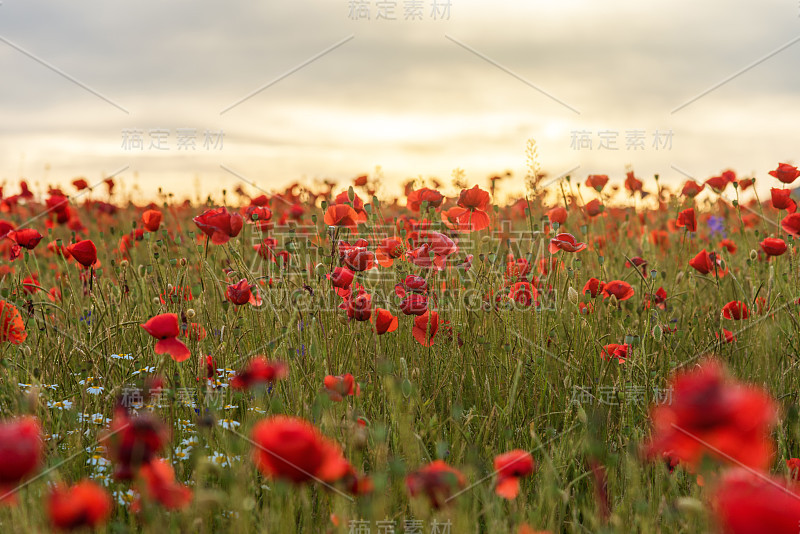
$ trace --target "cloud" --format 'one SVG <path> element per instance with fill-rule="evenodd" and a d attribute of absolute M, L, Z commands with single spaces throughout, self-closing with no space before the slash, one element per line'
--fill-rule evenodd
<path fill-rule="evenodd" d="M 348 19 L 348 1 L 322 0 L 275 3 L 193 1 L 59 4 L 34 0 L 1 5 L 0 34 L 131 111 L 128 115 L 1 42 L 0 69 L 12 73 L 0 87 L 0 175 L 13 181 L 24 175 L 63 181 L 75 174 L 98 175 L 130 162 L 144 190 L 154 190 L 161 183 L 191 183 L 198 174 L 209 192 L 234 180 L 218 168 L 224 162 L 274 188 L 305 176 L 347 179 L 382 164 L 389 183 L 418 175 L 447 177 L 455 166 L 466 168 L 469 180 L 482 181 L 492 173 L 512 169 L 519 178 L 525 171 L 525 139 L 536 137 L 543 166 L 556 172 L 580 164 L 578 173 L 601 172 L 621 176 L 627 162 L 645 176 L 660 172 L 665 180 L 682 181 L 670 163 L 708 175 L 727 167 L 764 174 L 779 161 L 795 157 L 792 141 L 798 117 L 787 110 L 800 109 L 799 42 L 674 114 L 669 112 L 800 34 L 799 8 L 790 2 L 675 2 L 658 4 L 623 1 L 504 2 L 452 1 L 450 21 L 432 21 L 426 12 L 424 21 L 402 21 L 403 0 L 398 0 L 398 21 Z M 122 130 L 162 128 L 188 128 L 225 130 L 223 151 L 198 151 L 190 158 L 174 149 L 166 153 L 133 153 L 122 148 Z M 671 151 L 624 151 L 625 131 L 673 129 L 674 137 Z M 575 130 L 618 130 L 620 152 L 577 151 L 569 146 Z M 350 35 L 355 38 L 221 116 L 219 111 Z M 580 111 L 579 116 L 491 63 L 485 57 Z M 469 46 L 485 59 L 446 39 L 445 34 Z"/>

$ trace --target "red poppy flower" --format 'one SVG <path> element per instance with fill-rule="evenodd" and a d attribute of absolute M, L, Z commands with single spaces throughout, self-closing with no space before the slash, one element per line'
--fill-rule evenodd
<path fill-rule="evenodd" d="M 584 207 L 588 216 L 592 217 L 596 216 L 604 211 L 604 207 L 598 199 L 594 199 L 586 203 Z"/>
<path fill-rule="evenodd" d="M 36 247 L 43 237 L 36 229 L 27 228 L 26 229 L 10 231 L 7 235 L 21 247 L 31 250 Z"/>
<path fill-rule="evenodd" d="M 254 445 L 254 460 L 258 469 L 267 476 L 290 481 L 297 484 L 309 481 L 313 479 L 328 482 L 339 480 L 348 472 L 350 466 L 343 456 L 339 445 L 325 437 L 310 423 L 302 419 L 288 416 L 274 416 L 259 422 L 253 427 L 252 438 Z"/>
<path fill-rule="evenodd" d="M 733 534 L 792 534 L 797 532 L 800 524 L 800 489 L 795 485 L 787 485 L 786 481 L 751 472 L 743 468 L 734 468 L 724 473 L 716 485 L 712 498 L 712 507 L 722 532 Z"/>
<path fill-rule="evenodd" d="M 647 261 L 640 257 L 636 256 L 627 261 L 626 259 L 625 266 L 626 268 L 636 267 L 641 269 L 642 273 L 646 275 L 646 269 L 648 265 Z"/>
<path fill-rule="evenodd" d="M 155 459 L 141 468 L 140 473 L 145 483 L 147 492 L 147 496 L 159 502 L 164 508 L 172 510 L 184 508 L 189 505 L 192 499 L 192 490 L 181 484 L 175 481 L 174 469 L 165 459 Z"/>
<path fill-rule="evenodd" d="M 254 286 L 250 285 L 246 279 L 241 279 L 238 283 L 234 284 L 228 285 L 226 289 L 226 299 L 235 305 L 240 306 L 249 303 L 253 306 L 260 306 L 262 301 L 258 293 L 258 289 Z"/>
<path fill-rule="evenodd" d="M 168 430 L 158 418 L 151 414 L 142 414 L 131 417 L 123 407 L 118 407 L 115 411 L 115 415 L 106 434 L 101 437 L 101 443 L 106 445 L 109 457 L 115 465 L 115 478 L 122 480 L 128 480 L 133 478 L 138 469 L 152 461 L 168 442 L 169 436 Z"/>
<path fill-rule="evenodd" d="M 411 496 L 423 495 L 427 496 L 432 506 L 436 509 L 441 508 L 455 492 L 466 487 L 466 479 L 461 472 L 451 467 L 441 460 L 437 460 L 406 476 L 406 486 Z"/>
<path fill-rule="evenodd" d="M 415 340 L 424 346 L 432 346 L 439 326 L 439 314 L 435 311 L 429 310 L 422 315 L 415 317 L 414 324 L 412 331 L 413 336 Z"/>
<path fill-rule="evenodd" d="M 525 307 L 529 307 L 532 305 L 538 305 L 537 299 L 538 295 L 537 289 L 529 282 L 524 281 L 514 283 L 509 292 L 509 299 Z"/>
<path fill-rule="evenodd" d="M 655 304 L 658 308 L 662 309 L 666 309 L 666 305 L 665 303 L 668 295 L 666 291 L 663 287 L 659 287 L 655 294 L 646 294 L 646 300 L 645 305 L 648 310 L 651 304 Z"/>
<path fill-rule="evenodd" d="M 288 367 L 285 363 L 278 361 L 270 361 L 262 356 L 257 356 L 251 360 L 245 368 L 234 376 L 230 382 L 232 388 L 240 390 L 244 390 L 261 385 L 273 383 L 284 378 L 288 375 Z"/>
<path fill-rule="evenodd" d="M 735 242 L 727 238 L 720 241 L 720 248 L 724 248 L 729 254 L 735 254 L 738 248 Z"/>
<path fill-rule="evenodd" d="M 609 177 L 606 175 L 589 175 L 585 183 L 587 187 L 593 188 L 600 193 L 609 180 Z"/>
<path fill-rule="evenodd" d="M 689 208 L 680 212 L 677 219 L 676 224 L 677 227 L 684 228 L 689 232 L 697 232 L 697 225 L 694 208 Z"/>
<path fill-rule="evenodd" d="M 0 423 L 0 502 L 6 500 L 17 485 L 31 476 L 40 466 L 43 456 L 43 448 L 39 423 L 33 417 L 24 417 L 18 419 Z"/>
<path fill-rule="evenodd" d="M 657 405 L 650 411 L 654 429 L 652 439 L 645 447 L 645 451 L 650 457 L 661 458 L 664 453 L 678 459 L 693 469 L 697 467 L 704 456 L 708 455 L 724 462 L 736 462 L 755 469 L 766 470 L 772 461 L 773 447 L 769 436 L 777 415 L 776 407 L 767 393 L 759 389 L 741 384 L 727 377 L 719 363 L 713 360 L 704 362 L 698 369 L 680 373 L 670 381 L 671 403 Z"/>
<path fill-rule="evenodd" d="M 162 218 L 162 214 L 159 210 L 151 209 L 146 211 L 142 215 L 142 221 L 143 225 L 147 231 L 152 232 L 156 232 L 161 224 Z"/>
<path fill-rule="evenodd" d="M 692 198 L 701 192 L 702 192 L 706 185 L 699 185 L 693 180 L 688 180 L 684 185 L 682 189 L 682 195 Z"/>
<path fill-rule="evenodd" d="M 592 298 L 596 298 L 603 291 L 605 283 L 596 278 L 590 278 L 585 285 L 582 292 L 584 295 L 588 293 L 590 294 Z"/>
<path fill-rule="evenodd" d="M 176 339 L 180 334 L 179 320 L 177 314 L 171 313 L 168 313 L 155 316 L 140 326 L 144 329 L 153 337 L 159 340 L 154 347 L 156 354 L 168 354 L 177 362 L 181 362 L 189 358 L 190 352 L 184 343 Z"/>
<path fill-rule="evenodd" d="M 402 256 L 405 251 L 405 248 L 402 241 L 396 238 L 384 238 L 380 243 L 376 250 L 376 258 L 379 264 L 384 267 L 389 267 L 393 264 L 393 260 Z"/>
<path fill-rule="evenodd" d="M 50 524 L 57 530 L 75 530 L 83 528 L 96 528 L 105 523 L 113 511 L 113 503 L 110 495 L 103 487 L 89 480 L 84 480 L 70 487 L 57 486 L 52 489 L 47 500 L 47 507 Z"/>
<path fill-rule="evenodd" d="M 736 337 L 732 332 L 728 330 L 723 328 L 722 330 L 723 332 L 724 342 L 727 343 L 732 343 L 736 341 Z M 719 340 L 720 336 L 719 333 L 718 332 L 714 334 Z"/>
<path fill-rule="evenodd" d="M 354 272 L 345 267 L 336 267 L 329 276 L 329 278 L 333 287 L 342 289 L 346 289 L 350 287 L 354 278 Z"/>
<path fill-rule="evenodd" d="M 435 269 L 439 271 L 443 270 L 447 256 L 438 255 L 433 251 L 430 243 L 424 243 L 423 244 L 406 252 L 407 259 L 416 266 L 428 269 Z"/>
<path fill-rule="evenodd" d="M 241 214 L 237 213 L 230 213 L 224 205 L 218 208 L 207 210 L 200 215 L 192 218 L 196 225 L 204 234 L 210 238 L 211 243 L 219 245 L 226 243 L 232 238 L 238 236 L 243 226 L 243 218 Z"/>
<path fill-rule="evenodd" d="M 600 354 L 602 359 L 607 361 L 616 358 L 619 364 L 624 363 L 628 356 L 630 346 L 627 344 L 608 344 L 603 347 Z"/>
<path fill-rule="evenodd" d="M 355 232 L 359 218 L 357 213 L 351 206 L 344 204 L 331 204 L 326 210 L 324 217 L 324 221 L 326 225 L 336 227 L 346 227 Z"/>
<path fill-rule="evenodd" d="M 708 179 L 705 183 L 710 186 L 713 190 L 719 194 L 722 193 L 729 183 L 735 182 L 736 176 L 733 171 L 728 170 L 722 173 L 722 175 L 713 177 Z"/>
<path fill-rule="evenodd" d="M 476 184 L 473 188 L 462 190 L 456 206 L 442 214 L 443 219 L 448 219 L 455 220 L 458 224 L 459 229 L 469 232 L 482 230 L 488 227 L 490 222 L 489 216 L 487 212 L 491 202 L 489 193 L 481 189 Z"/>
<path fill-rule="evenodd" d="M 348 374 L 335 376 L 331 375 L 327 375 L 324 379 L 324 385 L 326 392 L 331 400 L 335 402 L 341 402 L 345 396 L 356 396 L 360 395 L 360 385 L 357 383 L 352 374 Z"/>
<path fill-rule="evenodd" d="M 785 184 L 789 184 L 795 181 L 796 177 L 800 176 L 800 171 L 797 167 L 784 163 L 780 163 L 777 169 L 768 172 L 771 176 L 775 177 Z"/>
<path fill-rule="evenodd" d="M 722 266 L 722 261 L 715 252 L 709 253 L 704 249 L 689 261 L 689 265 L 702 274 L 708 274 L 713 272 L 716 276 L 723 277 L 727 272 L 727 266 L 723 271 Z"/>
<path fill-rule="evenodd" d="M 792 236 L 796 237 L 800 237 L 800 213 L 791 213 L 782 219 L 781 224 L 782 229 Z"/>
<path fill-rule="evenodd" d="M 745 303 L 741 301 L 731 301 L 724 305 L 722 309 L 722 316 L 726 319 L 736 320 L 747 319 L 749 316 L 749 311 Z"/>
<path fill-rule="evenodd" d="M 40 285 L 37 272 L 23 279 L 23 288 L 26 293 L 32 294 L 42 290 L 42 288 Z"/>
<path fill-rule="evenodd" d="M 471 189 L 465 189 L 461 191 L 457 204 L 458 206 L 472 210 L 487 211 L 490 205 L 491 201 L 489 193 L 483 190 L 478 185 L 474 185 Z"/>
<path fill-rule="evenodd" d="M 629 191 L 632 194 L 638 191 L 641 192 L 643 185 L 642 181 L 638 180 L 635 176 L 633 171 L 628 171 L 626 174 L 626 179 L 624 183 L 625 189 Z"/>
<path fill-rule="evenodd" d="M 375 313 L 372 315 L 370 320 L 373 322 L 375 330 L 378 335 L 382 335 L 397 330 L 399 323 L 398 318 L 392 315 L 391 311 L 381 308 L 376 308 Z"/>
<path fill-rule="evenodd" d="M 172 286 L 172 289 L 167 288 L 158 296 L 162 305 L 169 303 L 175 304 L 176 303 L 192 301 L 194 299 L 190 286 L 186 285 L 187 286 Z"/>
<path fill-rule="evenodd" d="M 25 324 L 17 308 L 8 301 L 0 300 L 0 342 L 9 342 L 13 344 L 19 344 L 25 341 L 27 337 L 27 333 L 25 329 Z"/>
<path fill-rule="evenodd" d="M 771 188 L 771 199 L 774 208 L 781 210 L 786 210 L 793 214 L 796 210 L 797 206 L 794 200 L 790 196 L 792 190 Z"/>
<path fill-rule="evenodd" d="M 568 215 L 567 209 L 562 206 L 557 206 L 547 210 L 546 215 L 550 223 L 553 224 L 558 223 L 556 224 L 562 225 L 566 222 Z"/>
<path fill-rule="evenodd" d="M 581 251 L 585 249 L 587 245 L 584 243 L 577 242 L 576 238 L 572 234 L 566 233 L 561 233 L 556 235 L 556 237 L 550 240 L 549 249 L 550 254 L 554 254 L 561 250 L 572 253 Z"/>
<path fill-rule="evenodd" d="M 531 454 L 526 451 L 517 449 L 494 457 L 494 468 L 498 478 L 495 493 L 504 498 L 511 500 L 518 496 L 520 487 L 520 479 L 533 473 L 535 465 Z"/>
<path fill-rule="evenodd" d="M 352 247 L 345 251 L 344 256 L 344 261 L 345 265 L 354 271 L 358 271 L 359 272 L 371 269 L 375 263 L 375 254 L 364 247 Z"/>
<path fill-rule="evenodd" d="M 427 312 L 428 306 L 428 300 L 426 296 L 421 294 L 410 293 L 400 302 L 399 307 L 403 314 L 420 316 Z"/>
<path fill-rule="evenodd" d="M 765 238 L 760 244 L 761 248 L 767 255 L 772 256 L 779 256 L 785 253 L 787 249 L 787 245 L 782 239 L 778 238 Z"/>
<path fill-rule="evenodd" d="M 616 297 L 618 301 L 622 301 L 630 299 L 635 294 L 634 290 L 629 283 L 619 280 L 614 280 L 604 284 L 601 292 L 604 298 L 608 298 L 612 295 Z"/>
<path fill-rule="evenodd" d="M 405 277 L 402 286 L 403 288 L 415 293 L 425 293 L 428 288 L 427 282 L 425 278 L 415 275 L 409 275 Z M 405 289 L 402 294 L 399 293 L 397 287 L 401 285 L 396 286 L 396 291 L 400 297 L 405 295 Z"/>
<path fill-rule="evenodd" d="M 422 202 L 427 201 L 429 207 L 438 208 L 443 204 L 444 196 L 437 190 L 426 188 L 422 188 L 411 192 L 407 196 L 407 207 L 412 211 L 419 212 L 421 207 Z"/>
<path fill-rule="evenodd" d="M 361 289 L 359 291 L 356 295 L 351 294 L 344 302 L 342 305 L 348 317 L 357 321 L 368 321 L 372 313 L 372 297 Z"/>
<path fill-rule="evenodd" d="M 76 243 L 69 245 L 67 249 L 71 256 L 79 263 L 86 268 L 88 268 L 94 264 L 97 260 L 97 249 L 92 240 L 83 240 Z"/>
<path fill-rule="evenodd" d="M 528 260 L 524 258 L 518 258 L 514 260 L 513 256 L 509 253 L 509 261 L 507 262 L 505 275 L 508 280 L 523 279 L 531 272 L 532 267 Z"/>
<path fill-rule="evenodd" d="M 364 201 L 354 192 L 352 193 L 353 197 L 352 202 L 350 199 L 350 190 L 342 192 L 335 197 L 334 203 L 338 205 L 347 205 L 352 207 L 356 213 L 356 223 L 361 222 L 367 222 L 367 215 L 364 209 Z"/>
<path fill-rule="evenodd" d="M 79 178 L 72 181 L 72 185 L 79 191 L 81 191 L 89 188 L 89 184 L 86 180 L 82 178 Z"/>

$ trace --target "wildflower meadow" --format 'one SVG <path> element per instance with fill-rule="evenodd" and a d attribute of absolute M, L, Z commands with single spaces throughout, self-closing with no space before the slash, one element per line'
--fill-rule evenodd
<path fill-rule="evenodd" d="M 85 179 L 35 192 L 26 185 L 0 198 L 0 523 L 3 532 L 91 531 L 104 532 L 556 533 L 669 532 L 794 533 L 800 531 L 800 415 L 798 408 L 800 333 L 799 213 L 792 187 L 800 172 L 788 163 L 744 177 L 729 169 L 707 180 L 668 185 L 655 176 L 546 176 L 533 163 L 527 176 L 453 177 L 449 197 L 437 180 L 410 180 L 401 196 L 378 198 L 376 174 L 315 187 L 296 184 L 272 194 L 243 184 L 206 203 L 179 202 L 165 192 L 148 204 L 136 203 L 116 190 L 117 176 L 91 188 Z M 498 190 L 514 182 L 527 192 L 500 202 Z"/>

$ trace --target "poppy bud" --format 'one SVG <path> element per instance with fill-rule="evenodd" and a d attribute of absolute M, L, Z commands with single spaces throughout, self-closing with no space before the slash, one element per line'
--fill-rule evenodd
<path fill-rule="evenodd" d="M 174 288 L 174 287 L 172 284 L 168 284 L 167 287 L 167 293 L 170 294 L 173 292 Z"/>
<path fill-rule="evenodd" d="M 317 276 L 322 277 L 325 275 L 326 267 L 323 263 L 317 263 L 314 270 Z"/>
<path fill-rule="evenodd" d="M 678 284 L 683 280 L 684 276 L 684 271 L 681 271 L 677 273 L 676 278 L 676 284 Z"/>
<path fill-rule="evenodd" d="M 187 259 L 185 258 L 180 258 L 179 263 L 180 266 L 186 266 L 187 262 Z"/>
<path fill-rule="evenodd" d="M 577 291 L 571 286 L 570 286 L 568 290 L 568 298 L 569 300 L 572 304 L 577 306 L 579 300 L 579 296 Z"/>
<path fill-rule="evenodd" d="M 580 421 L 584 424 L 586 424 L 588 420 L 587 414 L 586 413 L 582 406 L 578 405 L 577 412 L 577 416 Z"/>
<path fill-rule="evenodd" d="M 186 317 L 189 319 L 191 319 L 195 317 L 196 315 L 196 313 L 194 309 L 191 308 L 186 310 Z"/>
<path fill-rule="evenodd" d="M 126 268 L 130 265 L 129 264 L 128 260 L 125 259 L 120 262 L 120 267 L 123 269 L 128 269 Z"/>
<path fill-rule="evenodd" d="M 752 261 L 754 261 L 756 260 L 758 256 L 756 251 L 755 250 L 751 250 L 749 256 Z"/>
<path fill-rule="evenodd" d="M 610 298 L 609 299 L 609 305 L 613 307 L 617 307 L 618 305 L 618 300 L 616 296 L 612 294 Z"/>
<path fill-rule="evenodd" d="M 160 299 L 158 297 L 154 297 L 152 302 L 154 303 L 152 304 L 158 305 L 156 306 L 160 305 Z"/>
<path fill-rule="evenodd" d="M 355 198 L 355 194 L 354 190 L 352 186 L 351 186 L 349 187 L 348 188 L 347 195 L 350 202 L 353 203 Z"/>
<path fill-rule="evenodd" d="M 658 341 L 660 341 L 662 337 L 663 332 L 660 326 L 657 325 L 653 328 L 652 333 L 654 338 Z"/>

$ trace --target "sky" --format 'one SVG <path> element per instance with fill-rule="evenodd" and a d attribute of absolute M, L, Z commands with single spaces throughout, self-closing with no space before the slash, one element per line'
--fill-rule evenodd
<path fill-rule="evenodd" d="M 768 172 L 780 162 L 798 163 L 800 148 L 800 4 L 795 0 L 674 2 L 561 0 L 557 2 L 452 0 L 393 1 L 301 0 L 274 2 L 189 0 L 118 2 L 91 0 L 70 3 L 35 0 L 1 0 L 0 13 L 0 179 L 12 191 L 22 177 L 42 189 L 48 184 L 66 184 L 80 176 L 93 185 L 114 172 L 125 190 L 152 196 L 160 187 L 180 195 L 203 196 L 239 186 L 273 192 L 291 183 L 331 179 L 347 185 L 353 177 L 382 170 L 381 194 L 398 194 L 405 179 L 437 180 L 449 185 L 454 169 L 463 169 L 468 183 L 486 185 L 489 176 L 511 170 L 502 192 L 523 192 L 528 139 L 536 140 L 539 166 L 554 178 L 568 172 L 579 180 L 597 172 L 621 181 L 629 165 L 641 179 L 659 174 L 664 183 L 679 185 L 689 176 L 702 180 L 729 169 L 761 179 L 760 188 L 769 188 Z"/>

